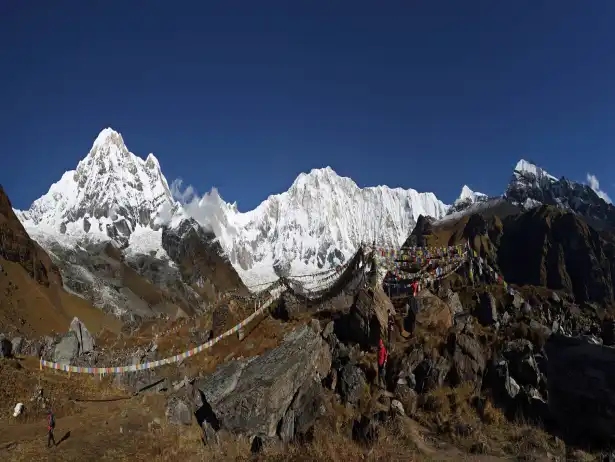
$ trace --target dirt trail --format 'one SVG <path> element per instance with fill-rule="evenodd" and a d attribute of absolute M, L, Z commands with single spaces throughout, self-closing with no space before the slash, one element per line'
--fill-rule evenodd
<path fill-rule="evenodd" d="M 55 437 L 58 447 L 47 448 L 46 422 L 45 418 L 33 423 L 6 425 L 0 435 L 0 460 L 28 461 L 37 460 L 119 460 L 123 459 L 142 460 L 150 458 L 155 447 L 152 443 L 154 435 L 149 430 L 148 425 L 156 416 L 142 398 L 138 397 L 132 400 L 108 402 L 78 402 L 79 412 L 73 415 L 56 418 Z"/>

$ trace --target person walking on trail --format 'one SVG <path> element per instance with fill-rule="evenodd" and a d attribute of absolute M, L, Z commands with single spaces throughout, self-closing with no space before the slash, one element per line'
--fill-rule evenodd
<path fill-rule="evenodd" d="M 384 343 L 382 339 L 379 340 L 378 361 L 378 380 L 381 385 L 385 383 L 385 368 L 388 357 L 388 353 L 385 347 Z"/>
<path fill-rule="evenodd" d="M 52 411 L 50 409 L 48 412 L 47 425 L 48 423 L 48 449 L 51 445 L 51 441 L 54 444 L 52 445 L 57 446 L 54 436 L 55 421 L 55 417 Z"/>

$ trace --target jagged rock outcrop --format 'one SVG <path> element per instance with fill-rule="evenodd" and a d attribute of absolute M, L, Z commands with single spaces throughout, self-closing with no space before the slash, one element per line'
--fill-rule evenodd
<path fill-rule="evenodd" d="M 95 343 L 94 339 L 83 322 L 82 322 L 76 317 L 74 317 L 70 325 L 70 331 L 74 332 L 77 337 L 78 342 L 79 346 L 79 355 L 90 352 L 94 350 Z"/>
<path fill-rule="evenodd" d="M 65 334 L 55 346 L 53 357 L 53 361 L 62 364 L 72 364 L 74 360 L 78 355 L 79 351 L 79 342 L 76 334 L 72 330 L 67 334 Z"/>
<path fill-rule="evenodd" d="M 403 247 L 427 246 L 427 240 L 430 235 L 432 235 L 433 231 L 432 223 L 434 222 L 434 218 L 429 216 L 420 215 L 417 220 L 415 226 L 409 236 L 404 243 Z"/>
<path fill-rule="evenodd" d="M 506 220 L 498 252 L 498 262 L 506 280 L 510 283 L 544 286 L 556 290 L 564 290 L 573 294 L 578 302 L 591 301 L 612 304 L 614 295 L 612 265 L 604 239 L 580 217 L 572 213 L 546 206 L 534 209 L 519 216 Z"/>
<path fill-rule="evenodd" d="M 588 185 L 574 182 L 564 178 L 558 179 L 530 162 L 521 159 L 516 166 L 511 180 L 504 196 L 509 200 L 528 208 L 543 205 L 549 205 L 558 207 L 564 210 L 569 210 L 582 216 L 594 226 L 598 228 L 609 227 L 615 227 L 615 207 L 605 201 Z"/>
<path fill-rule="evenodd" d="M 365 373 L 356 364 L 349 362 L 340 370 L 338 384 L 338 388 L 343 402 L 352 405 L 357 405 L 365 392 L 365 388 L 367 384 Z"/>
<path fill-rule="evenodd" d="M 193 286 L 201 295 L 211 300 L 215 299 L 216 294 L 231 291 L 236 291 L 241 295 L 247 295 L 248 291 L 236 271 L 225 256 L 222 248 L 213 233 L 206 233 L 200 225 L 193 219 L 184 219 L 176 228 L 164 227 L 162 234 L 162 246 L 173 261 L 179 266 L 183 279 Z"/>
<path fill-rule="evenodd" d="M 30 275 L 34 279 L 41 284 L 47 286 L 52 283 L 61 287 L 62 281 L 58 268 L 54 265 L 49 257 L 43 249 L 34 241 L 30 237 L 14 212 L 9 199 L 0 185 L 0 258 L 20 264 Z"/>
<path fill-rule="evenodd" d="M 258 357 L 245 360 L 232 361 L 219 366 L 214 373 L 195 382 L 195 386 L 200 392 L 203 404 L 196 412 L 198 419 L 211 425 L 216 429 L 225 429 L 234 433 L 267 437 L 276 436 L 280 424 L 286 415 L 284 439 L 289 439 L 288 429 L 292 420 L 295 431 L 305 431 L 311 418 L 318 414 L 320 406 L 311 384 L 316 379 L 320 388 L 320 381 L 326 377 L 331 367 L 331 355 L 329 347 L 318 333 L 307 325 L 296 329 L 287 335 L 280 346 Z"/>
<path fill-rule="evenodd" d="M 447 340 L 447 348 L 452 360 L 452 366 L 448 377 L 449 383 L 454 386 L 464 383 L 474 383 L 480 386 L 486 366 L 486 355 L 485 348 L 476 337 L 476 336 L 468 332 L 451 332 Z"/>
<path fill-rule="evenodd" d="M 365 347 L 374 346 L 378 345 L 379 339 L 386 336 L 388 327 L 389 313 L 393 312 L 394 308 L 389 298 L 380 286 L 372 287 L 368 286 L 360 290 L 354 302 L 347 315 L 340 319 L 337 323 L 336 331 L 342 340 L 355 342 Z"/>

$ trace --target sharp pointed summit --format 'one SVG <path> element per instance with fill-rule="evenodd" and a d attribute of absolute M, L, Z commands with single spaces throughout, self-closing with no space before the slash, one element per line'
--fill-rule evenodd
<path fill-rule="evenodd" d="M 28 210 L 18 213 L 27 228 L 36 227 L 38 231 L 78 238 L 85 237 L 96 239 L 114 239 L 124 245 L 128 244 L 131 235 L 138 226 L 155 228 L 154 220 L 158 209 L 164 204 L 173 205 L 173 199 L 167 181 L 161 172 L 157 159 L 151 154 L 144 160 L 130 152 L 124 143 L 122 135 L 110 128 L 100 131 L 87 155 L 78 164 L 76 169 L 66 172 L 59 181 L 51 186 L 48 193 L 36 200 Z"/>

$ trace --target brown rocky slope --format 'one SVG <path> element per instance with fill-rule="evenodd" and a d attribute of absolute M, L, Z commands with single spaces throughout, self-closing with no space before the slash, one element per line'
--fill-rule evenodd
<path fill-rule="evenodd" d="M 420 216 L 417 225 L 405 245 L 418 245 L 437 246 L 463 244 L 469 242 L 472 248 L 501 274 L 508 283 L 524 286 L 536 286 L 569 293 L 577 303 L 593 302 L 605 306 L 613 306 L 615 290 L 615 233 L 608 231 L 599 232 L 592 227 L 579 215 L 550 206 L 544 206 L 522 213 L 507 215 L 501 218 L 497 214 L 467 216 L 455 222 L 433 224 Z"/>
<path fill-rule="evenodd" d="M 84 300 L 66 292 L 62 286 L 62 280 L 59 270 L 52 262 L 48 254 L 35 242 L 31 239 L 14 213 L 9 199 L 0 185 L 0 332 L 32 336 L 65 331 L 70 323 L 72 317 L 76 316 L 83 320 L 91 330 L 96 331 L 103 327 L 116 329 L 118 325 Z"/>

